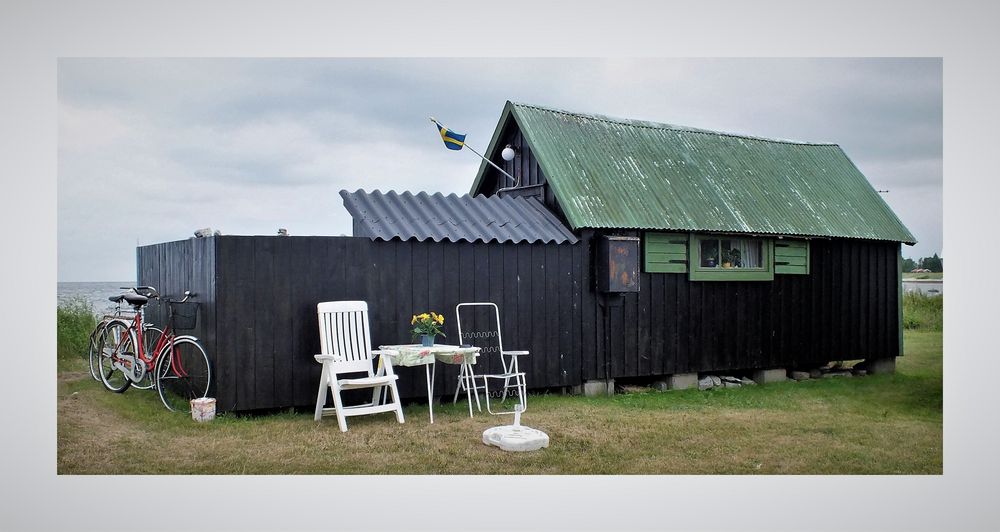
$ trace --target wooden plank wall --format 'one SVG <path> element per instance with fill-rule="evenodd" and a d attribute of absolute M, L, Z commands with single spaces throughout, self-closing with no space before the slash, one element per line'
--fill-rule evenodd
<path fill-rule="evenodd" d="M 896 243 L 813 240 L 810 275 L 778 275 L 773 282 L 689 282 L 684 274 L 641 274 L 641 292 L 608 298 L 594 293 L 589 232 L 575 245 L 376 241 L 351 237 L 256 237 L 224 236 L 143 246 L 137 251 L 139 283 L 155 285 L 166 295 L 194 289 L 201 304 L 198 327 L 193 333 L 203 341 L 215 368 L 215 394 L 221 410 L 248 410 L 313 405 L 320 369 L 311 356 L 319 350 L 316 305 L 319 301 L 361 299 L 368 301 L 374 344 L 410 343 L 407 328 L 412 313 L 431 309 L 445 314 L 447 341 L 458 341 L 453 308 L 461 301 L 494 301 L 500 306 L 506 349 L 530 349 L 524 368 L 531 388 L 577 385 L 588 379 L 659 376 L 673 373 L 814 365 L 832 360 L 893 356 L 898 352 Z M 423 372 L 403 369 L 399 389 L 405 399 L 426 395 Z M 434 392 L 441 395 L 453 393 L 457 367 L 440 364 Z M 167 316 L 154 306 L 148 314 L 154 322 Z"/>
<path fill-rule="evenodd" d="M 810 367 L 830 361 L 895 356 L 899 351 L 899 335 L 896 255 L 899 243 L 855 240 L 815 240 L 811 242 L 811 273 L 807 275 L 776 275 L 773 282 L 689 282 L 686 274 L 640 274 L 641 292 L 623 296 L 621 301 L 606 308 L 610 325 L 607 354 L 584 360 L 582 379 L 603 379 L 609 365 L 611 377 L 638 377 L 679 373 L 782 367 Z M 600 330 L 603 309 L 598 298 L 594 327 Z"/>
<path fill-rule="evenodd" d="M 197 326 L 193 330 L 178 331 L 178 334 L 191 334 L 199 338 L 211 357 L 216 341 L 216 273 L 215 246 L 212 239 L 191 239 L 139 247 L 137 251 L 137 284 L 155 287 L 161 295 L 179 300 L 187 289 L 197 294 L 193 300 L 199 303 Z M 146 307 L 146 320 L 161 327 L 166 323 L 168 315 L 166 305 L 154 299 Z"/>
<path fill-rule="evenodd" d="M 509 145 L 515 149 L 515 158 L 511 161 L 503 161 L 499 156 L 499 151 L 492 161 L 504 169 L 508 174 L 520 179 L 520 187 L 526 187 L 503 192 L 506 196 L 535 196 L 562 221 L 566 222 L 566 217 L 558 203 L 552 190 L 548 184 L 543 172 L 528 143 L 513 121 L 501 135 L 499 146 Z M 495 195 L 499 189 L 513 185 L 509 179 L 503 176 L 493 168 L 488 168 L 484 178 L 484 182 L 480 187 L 480 193 L 488 196 Z"/>
<path fill-rule="evenodd" d="M 432 310 L 446 314 L 445 341 L 457 341 L 454 306 L 461 301 L 494 301 L 500 306 L 505 348 L 530 350 L 532 355 L 521 361 L 531 387 L 549 387 L 576 384 L 581 373 L 581 316 L 583 245 L 568 245 L 379 241 L 350 237 L 262 237 L 224 236 L 139 247 L 140 282 L 180 291 L 184 285 L 199 286 L 216 281 L 214 297 L 202 298 L 204 319 L 195 333 L 202 338 L 215 367 L 215 392 L 220 410 L 247 410 L 313 405 L 321 367 L 311 358 L 320 348 L 315 304 L 322 301 L 360 299 L 368 302 L 374 344 L 411 343 L 408 324 L 414 312 Z M 405 399 L 426 397 L 426 385 L 422 368 L 400 370 L 400 393 Z M 435 394 L 453 394 L 459 367 L 440 363 L 436 371 Z M 191 249 L 209 247 L 215 252 L 211 264 L 195 262 Z M 498 371 L 499 361 L 490 361 L 488 366 Z"/>

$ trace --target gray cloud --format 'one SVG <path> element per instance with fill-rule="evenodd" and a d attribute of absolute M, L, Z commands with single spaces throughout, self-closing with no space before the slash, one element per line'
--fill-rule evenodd
<path fill-rule="evenodd" d="M 59 126 L 58 229 L 59 280 L 125 280 L 134 277 L 134 244 L 187 238 L 195 228 L 211 226 L 231 234 L 273 234 L 279 226 L 298 234 L 350 234 L 350 220 L 336 192 L 340 189 L 422 190 L 463 193 L 468 189 L 480 161 L 469 153 L 445 151 L 427 118 L 430 114 L 469 136 L 470 145 L 484 149 L 507 99 L 582 111 L 774 137 L 837 142 L 877 188 L 891 190 L 884 198 L 922 242 L 903 254 L 922 256 L 941 250 L 942 66 L 938 59 L 541 59 L 61 59 L 58 66 Z"/>

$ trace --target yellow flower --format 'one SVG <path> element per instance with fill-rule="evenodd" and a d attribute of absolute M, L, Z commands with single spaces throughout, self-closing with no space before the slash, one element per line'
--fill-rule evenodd
<path fill-rule="evenodd" d="M 417 316 L 415 315 L 414 314 L 411 320 L 411 325 L 415 324 L 417 319 Z"/>
<path fill-rule="evenodd" d="M 444 316 L 442 315 L 437 315 L 437 321 L 439 324 L 443 324 L 444 322 Z"/>
<path fill-rule="evenodd" d="M 429 314 L 425 313 L 423 313 L 419 315 L 418 314 L 418 318 L 422 320 L 427 320 L 430 318 Z"/>

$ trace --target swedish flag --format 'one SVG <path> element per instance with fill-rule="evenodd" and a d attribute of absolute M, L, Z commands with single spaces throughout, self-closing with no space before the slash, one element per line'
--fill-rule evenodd
<path fill-rule="evenodd" d="M 442 140 L 447 148 L 453 150 L 460 150 L 463 148 L 466 135 L 455 132 L 443 126 L 434 120 L 435 125 L 438 127 Z"/>

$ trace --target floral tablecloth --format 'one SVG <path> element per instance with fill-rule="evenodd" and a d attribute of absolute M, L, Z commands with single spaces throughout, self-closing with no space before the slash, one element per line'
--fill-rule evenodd
<path fill-rule="evenodd" d="M 465 363 L 474 364 L 481 348 L 477 347 L 465 348 L 453 345 L 439 344 L 429 347 L 425 347 L 419 344 L 412 344 L 408 345 L 383 345 L 378 348 L 382 350 L 390 350 L 397 351 L 399 355 L 391 355 L 393 366 L 416 366 L 430 364 L 436 361 L 451 364 L 460 364 Z"/>

